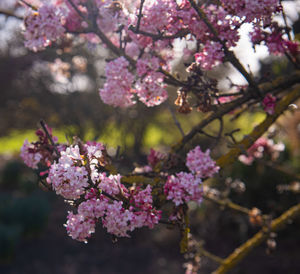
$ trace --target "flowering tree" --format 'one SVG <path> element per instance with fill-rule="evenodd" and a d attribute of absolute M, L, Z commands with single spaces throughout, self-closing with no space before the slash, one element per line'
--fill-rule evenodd
<path fill-rule="evenodd" d="M 74 211 L 68 213 L 66 228 L 69 235 L 76 240 L 86 242 L 95 231 L 96 224 L 101 222 L 108 232 L 118 237 L 128 237 L 133 230 L 145 226 L 151 228 L 160 223 L 180 228 L 182 239 L 180 244 L 182 252 L 192 252 L 193 260 L 187 267 L 187 273 L 197 272 L 197 258 L 204 254 L 221 264 L 215 273 L 224 273 L 235 265 L 254 247 L 270 236 L 262 231 L 226 258 L 222 259 L 202 249 L 189 233 L 188 206 L 191 201 L 201 204 L 204 198 L 248 215 L 251 222 L 266 227 L 268 221 L 269 233 L 277 230 L 290 219 L 300 213 L 300 205 L 295 205 L 278 218 L 270 221 L 258 209 L 250 210 L 211 195 L 211 189 L 206 182 L 238 159 L 249 166 L 253 161 L 267 155 L 272 159 L 276 158 L 283 147 L 262 136 L 284 111 L 300 96 L 299 81 L 299 43 L 292 40 L 291 29 L 286 25 L 280 25 L 274 18 L 281 15 L 287 21 L 280 0 L 249 1 L 224 0 L 218 1 L 168 0 L 115 1 L 111 0 L 19 0 L 26 10 L 24 18 L 24 30 L 25 46 L 34 51 L 40 51 L 71 38 L 82 37 L 89 45 L 102 43 L 113 54 L 105 69 L 105 85 L 98 91 L 102 101 L 114 107 L 129 108 L 139 101 L 150 108 L 164 103 L 168 97 L 167 86 L 177 87 L 177 97 L 175 104 L 182 115 L 195 111 L 208 113 L 189 132 L 185 133 L 174 115 L 174 119 L 183 137 L 165 153 L 152 150 L 148 156 L 148 165 L 141 167 L 126 175 L 120 174 L 114 165 L 114 159 L 108 156 L 105 145 L 98 142 L 83 142 L 75 137 L 73 144 L 62 144 L 53 136 L 50 128 L 41 120 L 41 129 L 37 130 L 38 142 L 29 143 L 26 139 L 21 151 L 21 156 L 26 164 L 33 169 L 42 168 L 41 181 L 45 187 L 56 192 L 74 207 Z M 251 25 L 250 38 L 253 47 L 265 44 L 270 54 L 285 55 L 294 67 L 293 73 L 261 84 L 233 53 L 241 37 L 240 29 L 246 24 Z M 248 110 L 250 105 L 262 107 L 266 114 L 265 120 L 239 141 L 234 138 L 234 132 L 224 133 L 224 116 L 229 115 L 241 115 Z M 246 79 L 247 85 L 236 86 L 230 91 L 220 91 L 217 81 L 206 72 L 223 63 L 229 63 Z M 209 149 L 197 146 L 185 153 L 184 149 L 197 134 L 203 134 L 214 140 L 216 145 L 226 138 L 230 138 L 233 143 L 224 154 L 215 161 L 211 158 Z M 180 58 L 185 62 L 187 72 L 181 76 L 173 72 L 177 41 L 181 41 Z M 204 128 L 216 121 L 220 121 L 217 137 L 206 133 Z M 10 16 L 17 16 L 7 11 L 1 11 Z"/>

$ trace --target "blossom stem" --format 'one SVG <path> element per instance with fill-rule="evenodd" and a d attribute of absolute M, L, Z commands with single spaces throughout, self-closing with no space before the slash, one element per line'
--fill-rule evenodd
<path fill-rule="evenodd" d="M 60 154 L 57 148 L 55 143 L 54 143 L 53 139 L 50 134 L 47 128 L 46 129 L 46 125 L 44 121 L 42 120 L 40 120 L 40 124 L 44 131 L 47 137 L 54 149 L 56 154 L 57 154 L 57 158 L 58 156 L 59 158 Z"/>

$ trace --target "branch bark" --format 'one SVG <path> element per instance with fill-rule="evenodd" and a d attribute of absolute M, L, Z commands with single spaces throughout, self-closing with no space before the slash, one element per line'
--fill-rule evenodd
<path fill-rule="evenodd" d="M 257 233 L 250 239 L 242 245 L 234 250 L 234 252 L 229 255 L 226 259 L 224 259 L 222 264 L 213 274 L 219 274 L 226 273 L 235 266 L 249 254 L 252 250 L 263 242 L 268 237 L 268 233 L 266 233 L 266 229 L 262 229 Z M 291 219 L 295 219 L 300 213 L 300 204 L 299 204 L 292 207 L 285 212 L 279 217 L 273 220 L 271 224 L 270 232 L 275 232 L 279 230 L 283 227 L 288 224 Z"/>

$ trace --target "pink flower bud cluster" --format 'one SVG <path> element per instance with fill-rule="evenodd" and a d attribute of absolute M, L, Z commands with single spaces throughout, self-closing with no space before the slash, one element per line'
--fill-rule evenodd
<path fill-rule="evenodd" d="M 137 81 L 136 86 L 137 93 L 139 97 L 139 100 L 143 102 L 147 107 L 158 105 L 165 101 L 168 97 L 168 93 L 165 89 L 165 85 L 163 82 L 164 78 L 163 74 L 157 71 L 159 68 L 159 59 L 155 57 L 150 58 L 143 58 L 137 60 L 137 73 L 141 78 Z"/>
<path fill-rule="evenodd" d="M 151 228 L 158 223 L 161 217 L 161 212 L 153 206 L 152 189 L 149 184 L 144 190 L 139 187 L 132 187 L 128 189 L 121 182 L 121 174 L 108 174 L 102 170 L 109 161 L 106 155 L 105 148 L 101 143 L 93 142 L 88 142 L 84 145 L 80 140 L 76 140 L 77 144 L 66 147 L 61 146 L 58 153 L 55 157 L 49 158 L 48 172 L 42 172 L 47 175 L 46 180 L 50 187 L 58 194 L 66 199 L 78 204 L 77 213 L 69 212 L 66 226 L 68 234 L 74 239 L 86 242 L 89 237 L 95 232 L 95 227 L 97 223 L 101 222 L 108 232 L 119 237 L 129 237 L 129 233 L 135 229 L 145 226 Z M 39 163 L 44 164 L 42 147 L 44 146 L 44 150 L 51 148 L 46 134 L 40 130 L 36 132 L 40 138 L 40 142 L 29 144 L 26 139 L 21 154 L 27 165 L 36 168 Z M 52 132 L 48 127 L 47 132 Z"/>
<path fill-rule="evenodd" d="M 120 57 L 110 62 L 106 66 L 105 72 L 106 76 L 106 82 L 104 85 L 103 89 L 100 89 L 100 96 L 104 103 L 115 106 L 126 107 L 133 105 L 135 103 L 133 99 L 133 92 L 135 92 L 131 89 L 132 83 L 133 85 L 134 78 L 133 74 L 128 70 L 129 63 L 124 57 Z"/>
<path fill-rule="evenodd" d="M 158 162 L 166 158 L 167 155 L 164 153 L 158 151 L 151 148 L 150 151 L 150 153 L 147 158 L 148 162 L 149 165 L 153 168 L 155 167 Z"/>
<path fill-rule="evenodd" d="M 200 188 L 202 182 L 202 178 L 212 177 L 216 173 L 219 171 L 219 167 L 215 163 L 210 157 L 210 151 L 208 148 L 205 153 L 202 152 L 199 146 L 197 146 L 187 154 L 186 165 L 192 173 L 181 172 L 174 175 L 169 176 L 165 184 L 164 188 L 164 192 L 168 200 L 172 200 L 176 206 L 190 201 L 194 201 L 200 204 L 202 200 L 202 191 Z"/>
<path fill-rule="evenodd" d="M 78 145 L 72 147 L 68 147 L 65 151 L 61 151 L 61 156 L 58 161 L 58 163 L 55 162 L 51 165 L 47 179 L 47 182 L 50 184 L 57 194 L 62 196 L 67 199 L 78 199 L 81 195 L 85 193 L 85 188 L 88 187 L 88 173 L 82 159 L 80 154 Z"/>
<path fill-rule="evenodd" d="M 137 63 L 137 69 L 138 75 L 142 77 L 135 83 L 135 89 L 132 88 L 134 77 L 132 73 L 128 69 L 129 63 L 123 56 L 110 62 L 106 66 L 106 82 L 100 91 L 100 95 L 103 102 L 114 106 L 127 107 L 135 103 L 133 96 L 136 93 L 141 101 L 148 106 L 154 106 L 160 104 L 167 99 L 168 95 L 165 89 L 165 85 L 163 83 L 163 74 L 156 71 L 159 67 L 159 58 L 154 58 L 140 59 Z"/>
<path fill-rule="evenodd" d="M 200 177 L 196 177 L 190 173 L 181 172 L 174 175 L 169 176 L 165 184 L 164 188 L 164 192 L 168 200 L 172 200 L 175 204 L 177 206 L 190 201 L 194 201 L 200 204 L 202 200 L 202 191 L 200 188 L 202 182 Z"/>
<path fill-rule="evenodd" d="M 222 45 L 220 43 L 211 41 L 207 42 L 201 52 L 194 55 L 195 56 L 195 60 L 202 68 L 206 70 L 210 70 L 215 66 L 221 63 L 224 57 L 224 53 L 222 49 Z"/>
<path fill-rule="evenodd" d="M 56 40 L 64 35 L 65 29 L 62 25 L 62 21 L 63 11 L 59 8 L 53 5 L 48 4 L 44 4 L 39 8 L 37 12 L 32 11 L 25 19 L 25 25 L 26 29 L 24 33 L 25 40 L 25 46 L 34 51 L 42 50 L 46 47 L 50 45 L 52 41 L 56 41 Z"/>
<path fill-rule="evenodd" d="M 245 22 L 249 22 L 249 23 L 255 20 L 263 20 L 265 24 L 266 23 L 270 22 L 272 14 L 277 11 L 279 5 L 279 1 L 277 0 L 262 0 L 256 1 L 242 0 L 238 1 L 232 0 L 220 0 L 223 5 L 224 9 L 228 11 L 231 14 L 245 19 Z"/>
<path fill-rule="evenodd" d="M 95 226 L 101 217 L 103 227 L 107 228 L 107 232 L 119 237 L 129 237 L 128 233 L 137 228 L 145 226 L 152 228 L 158 223 L 161 217 L 161 212 L 153 208 L 151 191 L 151 187 L 149 184 L 145 190 L 141 190 L 137 187 L 134 191 L 128 192 L 126 188 L 125 196 L 127 196 L 129 203 L 127 206 L 125 202 L 116 200 L 112 201 L 103 195 L 100 195 L 98 199 L 95 195 L 79 205 L 77 214 L 69 213 L 66 225 L 68 233 L 72 238 L 81 241 L 86 241 L 95 230 Z"/>
<path fill-rule="evenodd" d="M 251 40 L 254 45 L 264 43 L 267 47 L 270 53 L 276 55 L 281 55 L 285 53 L 286 52 L 290 53 L 292 56 L 296 56 L 299 52 L 299 44 L 296 40 L 295 42 L 287 40 L 284 39 L 285 29 L 281 27 L 279 27 L 277 23 L 273 23 L 270 25 L 265 29 L 256 26 L 252 32 L 250 34 Z"/>
<path fill-rule="evenodd" d="M 266 112 L 271 115 L 273 115 L 275 112 L 276 101 L 276 97 L 269 93 L 264 97 L 264 98 L 262 102 L 262 105 L 265 111 Z"/>
<path fill-rule="evenodd" d="M 154 106 L 159 105 L 165 101 L 168 97 L 168 93 L 165 89 L 165 85 L 163 82 L 164 77 L 162 73 L 153 71 L 149 71 L 143 78 L 138 80 L 136 84 L 136 90 L 140 101 L 144 103 L 146 106 L 150 107 Z"/>
<path fill-rule="evenodd" d="M 22 159 L 27 166 L 31 168 L 36 169 L 38 168 L 38 164 L 41 160 L 43 157 L 41 153 L 37 151 L 36 150 L 34 145 L 29 143 L 27 139 L 26 139 L 21 149 L 21 153 L 20 155 Z"/>
<path fill-rule="evenodd" d="M 148 107 L 157 106 L 164 102 L 168 96 L 164 82 L 165 76 L 159 70 L 171 71 L 176 57 L 174 47 L 177 37 L 183 40 L 188 44 L 193 41 L 197 46 L 198 52 L 186 48 L 182 50 L 182 56 L 189 57 L 193 56 L 202 69 L 210 70 L 225 60 L 224 44 L 231 51 L 236 45 L 240 38 L 239 29 L 243 23 L 252 24 L 255 29 L 251 35 L 254 45 L 264 42 L 271 54 L 281 54 L 287 51 L 294 57 L 298 54 L 298 43 L 285 40 L 284 36 L 285 30 L 274 23 L 273 14 L 281 11 L 279 0 L 257 0 L 249 1 L 223 0 L 216 4 L 207 4 L 199 5 L 200 13 L 202 12 L 213 27 L 216 33 L 210 29 L 189 1 L 175 0 L 147 0 L 143 2 L 142 16 L 139 16 L 140 10 L 140 1 L 133 2 L 126 0 L 117 1 L 109 0 L 99 0 L 91 1 L 79 0 L 73 1 L 76 8 L 67 1 L 52 1 L 48 2 L 37 1 L 38 8 L 37 12 L 31 11 L 25 20 L 25 45 L 34 51 L 41 50 L 63 36 L 68 32 L 76 32 L 81 33 L 81 37 L 92 43 L 109 40 L 106 44 L 110 47 L 116 47 L 115 50 L 126 53 L 126 58 L 120 57 L 108 63 L 106 67 L 106 82 L 100 92 L 100 96 L 104 103 L 117 107 L 129 107 L 135 104 L 135 96 Z M 133 72 L 136 68 L 138 77 L 134 77 Z M 96 22 L 91 22 L 94 17 Z M 217 32 L 218 38 L 214 37 Z"/>
<path fill-rule="evenodd" d="M 55 157 L 55 150 L 53 146 L 49 142 L 48 138 L 45 133 L 41 130 L 40 129 L 36 131 L 36 135 L 37 135 L 39 139 L 38 141 L 33 143 L 29 143 L 27 139 L 24 142 L 23 147 L 22 145 L 20 156 L 24 162 L 27 166 L 34 169 L 38 169 L 38 164 L 40 163 L 45 166 L 50 166 L 51 164 L 51 160 L 52 162 Z M 50 135 L 54 141 L 55 142 L 57 141 L 57 137 L 53 136 L 52 135 L 52 129 L 47 126 L 46 127 Z M 60 149 L 60 147 L 56 148 Z M 61 149 L 63 149 L 62 146 Z"/>
<path fill-rule="evenodd" d="M 216 165 L 215 161 L 212 160 L 210 156 L 210 150 L 208 149 L 204 152 L 202 152 L 200 146 L 197 146 L 192 150 L 188 152 L 186 160 L 186 165 L 192 173 L 196 174 L 197 177 L 204 178 L 211 177 L 216 173 L 218 172 L 220 168 Z"/>
<path fill-rule="evenodd" d="M 268 155 L 270 156 L 272 160 L 274 160 L 278 157 L 280 152 L 284 150 L 284 144 L 281 143 L 275 144 L 273 140 L 265 138 L 266 137 L 260 137 L 247 151 L 247 155 L 241 155 L 239 156 L 239 160 L 246 165 L 251 165 L 255 159 L 263 158 L 264 155 Z"/>

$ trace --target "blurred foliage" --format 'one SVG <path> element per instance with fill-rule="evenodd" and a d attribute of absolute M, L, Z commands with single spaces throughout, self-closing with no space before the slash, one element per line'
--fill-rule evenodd
<path fill-rule="evenodd" d="M 50 205 L 48 196 L 40 190 L 37 190 L 37 177 L 32 171 L 27 168 L 18 160 L 13 160 L 6 163 L 3 167 L 0 173 L 0 262 L 7 262 L 11 260 L 19 243 L 23 237 L 35 237 L 43 231 L 47 222 L 50 210 Z"/>

